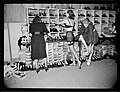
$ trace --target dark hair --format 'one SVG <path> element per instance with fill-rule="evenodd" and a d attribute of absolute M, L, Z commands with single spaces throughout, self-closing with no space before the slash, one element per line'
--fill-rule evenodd
<path fill-rule="evenodd" d="M 39 16 L 35 16 L 34 20 L 33 18 L 33 23 L 38 22 L 42 22 L 40 17 Z"/>
<path fill-rule="evenodd" d="M 72 19 L 74 19 L 75 16 L 73 10 L 68 10 L 67 13 L 69 14 L 69 18 Z"/>
<path fill-rule="evenodd" d="M 112 27 L 115 26 L 115 23 L 112 23 Z"/>

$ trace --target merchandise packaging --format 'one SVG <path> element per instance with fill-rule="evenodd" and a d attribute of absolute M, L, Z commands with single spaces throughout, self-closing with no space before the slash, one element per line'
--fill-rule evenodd
<path fill-rule="evenodd" d="M 18 66 L 14 63 L 13 63 L 9 65 L 4 65 L 4 77 L 5 79 L 10 78 L 13 73 L 18 70 L 17 67 Z"/>
<path fill-rule="evenodd" d="M 12 75 L 15 77 L 21 80 L 25 79 L 26 77 L 26 72 L 22 71 L 17 71 Z"/>
<path fill-rule="evenodd" d="M 11 73 L 11 70 L 10 65 L 4 65 L 4 77 L 6 78 L 10 77 Z"/>

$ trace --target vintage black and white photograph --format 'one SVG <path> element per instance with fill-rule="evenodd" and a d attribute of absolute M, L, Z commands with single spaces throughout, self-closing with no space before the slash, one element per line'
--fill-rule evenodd
<path fill-rule="evenodd" d="M 118 22 L 119 18 L 117 17 L 120 11 L 117 3 L 105 4 L 73 4 L 72 3 L 66 4 L 55 4 L 51 3 L 47 4 L 35 4 L 4 4 L 4 86 L 7 88 L 65 88 L 88 89 L 92 88 L 95 89 L 111 89 L 117 88 L 117 63 L 118 65 L 117 57 L 118 53 L 117 46 L 117 40 Z"/>

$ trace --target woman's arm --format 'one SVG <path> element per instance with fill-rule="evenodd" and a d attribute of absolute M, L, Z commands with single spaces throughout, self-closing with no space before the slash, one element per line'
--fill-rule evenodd
<path fill-rule="evenodd" d="M 78 30 L 79 34 L 77 35 L 83 35 L 85 31 L 85 28 L 82 22 L 80 22 L 81 24 L 79 31 Z"/>
<path fill-rule="evenodd" d="M 45 33 L 49 33 L 49 32 L 45 24 L 43 22 L 43 29 Z"/>
<path fill-rule="evenodd" d="M 65 25 L 67 23 L 67 19 L 64 19 L 63 21 L 55 23 L 55 24 L 60 25 Z"/>

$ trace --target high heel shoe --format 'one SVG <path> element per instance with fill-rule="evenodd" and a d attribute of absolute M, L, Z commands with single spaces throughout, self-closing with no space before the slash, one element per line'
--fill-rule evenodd
<path fill-rule="evenodd" d="M 73 63 L 71 64 L 69 65 L 71 66 L 75 66 L 77 65 Z"/>
<path fill-rule="evenodd" d="M 40 68 L 37 68 L 36 71 L 38 74 L 40 70 Z"/>
<path fill-rule="evenodd" d="M 66 66 L 69 65 L 65 63 L 62 65 Z"/>
<path fill-rule="evenodd" d="M 81 69 L 81 62 L 79 65 L 79 69 Z"/>
<path fill-rule="evenodd" d="M 79 59 L 81 63 L 82 66 L 83 61 L 83 57 L 80 57 Z"/>
<path fill-rule="evenodd" d="M 84 60 L 81 60 L 81 66 L 83 64 Z"/>
<path fill-rule="evenodd" d="M 46 73 L 49 69 L 48 67 L 45 67 L 45 68 Z"/>
<path fill-rule="evenodd" d="M 90 66 L 91 64 L 91 60 L 87 60 L 87 66 Z"/>
<path fill-rule="evenodd" d="M 62 63 L 64 66 L 68 66 L 68 62 L 64 62 L 66 61 L 62 62 Z"/>

